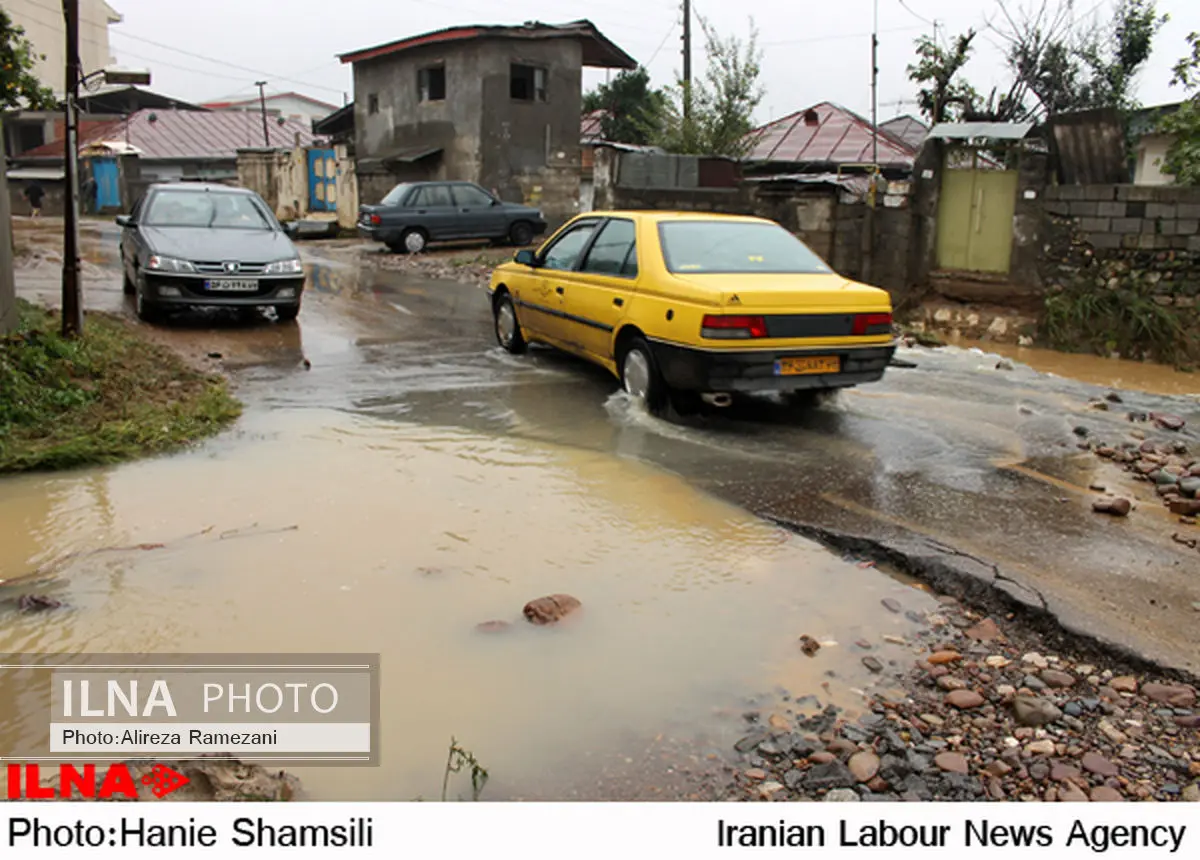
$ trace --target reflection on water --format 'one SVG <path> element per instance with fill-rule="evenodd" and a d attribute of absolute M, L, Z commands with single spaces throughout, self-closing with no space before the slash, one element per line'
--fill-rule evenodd
<path fill-rule="evenodd" d="M 1090 354 L 1065 353 L 1047 349 L 989 342 L 958 340 L 954 345 L 966 348 L 974 348 L 1013 359 L 1038 371 L 1076 380 L 1093 385 L 1126 390 L 1137 390 L 1163 395 L 1200 395 L 1200 374 L 1180 371 L 1164 365 L 1113 358 L 1106 358 Z"/>
<path fill-rule="evenodd" d="M 853 688 L 869 681 L 848 643 L 907 623 L 879 606 L 882 596 L 898 596 L 912 609 L 928 605 L 927 597 L 871 570 L 860 569 L 654 471 L 606 454 L 314 411 L 254 413 L 225 439 L 186 455 L 54 478 L 28 476 L 0 482 L 0 575 L 8 579 L 63 559 L 36 591 L 52 593 L 67 605 L 44 615 L 6 612 L 1 649 L 10 653 L 85 652 L 379 652 L 382 664 L 383 764 L 375 769 L 322 768 L 297 771 L 316 798 L 401 799 L 438 796 L 446 744 L 453 733 L 492 770 L 489 797 L 547 794 L 577 778 L 581 760 L 618 756 L 631 738 L 653 737 L 672 721 L 696 727 L 714 707 L 787 681 L 797 691 L 854 702 Z M 554 591 L 575 594 L 584 604 L 577 621 L 560 629 L 533 628 L 519 620 L 525 601 Z M 0 736 L 6 748 L 20 748 L 45 721 L 45 703 L 0 702 Z M 800 655 L 795 641 L 803 632 L 830 643 L 818 662 Z M 63 558 L 67 553 L 146 542 L 166 547 Z M 492 619 L 514 621 L 514 628 L 500 636 L 476 633 L 475 624 Z M 726 751 L 737 725 L 708 727 Z M 253 528 L 237 540 L 220 540 L 221 531 Z"/>

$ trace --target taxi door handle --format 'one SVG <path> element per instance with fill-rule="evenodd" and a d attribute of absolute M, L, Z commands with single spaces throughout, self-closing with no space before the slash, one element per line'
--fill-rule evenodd
<path fill-rule="evenodd" d="M 555 289 L 557 294 L 562 295 L 564 294 L 564 288 L 560 286 Z"/>
<path fill-rule="evenodd" d="M 623 299 L 619 298 L 613 298 L 613 304 L 618 307 L 623 306 Z"/>

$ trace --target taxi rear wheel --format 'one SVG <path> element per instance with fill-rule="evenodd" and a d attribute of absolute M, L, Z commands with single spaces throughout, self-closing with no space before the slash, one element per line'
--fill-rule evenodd
<path fill-rule="evenodd" d="M 648 345 L 642 337 L 636 336 L 630 342 L 622 354 L 620 364 L 622 386 L 627 394 L 643 403 L 649 412 L 660 413 L 667 401 L 667 388 Z"/>
<path fill-rule="evenodd" d="M 514 354 L 525 353 L 527 344 L 523 336 L 516 316 L 514 304 L 510 295 L 505 291 L 494 301 L 494 329 L 499 345 L 508 352 Z"/>

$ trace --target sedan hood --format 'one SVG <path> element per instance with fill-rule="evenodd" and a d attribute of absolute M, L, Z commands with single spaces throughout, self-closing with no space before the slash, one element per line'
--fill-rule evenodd
<path fill-rule="evenodd" d="M 291 240 L 285 235 L 276 231 L 221 228 L 169 227 L 143 227 L 142 234 L 154 254 L 195 261 L 230 261 L 262 263 L 299 256 Z"/>
<path fill-rule="evenodd" d="M 834 273 L 798 274 L 748 273 L 744 274 L 675 274 L 678 280 L 718 294 L 715 298 L 721 305 L 744 308 L 746 312 L 788 310 L 818 312 L 886 309 L 890 307 L 890 297 L 886 290 L 853 281 Z"/>

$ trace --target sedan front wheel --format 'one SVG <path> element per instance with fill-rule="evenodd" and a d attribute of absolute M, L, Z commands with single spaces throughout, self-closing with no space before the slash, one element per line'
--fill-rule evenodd
<path fill-rule="evenodd" d="M 527 344 L 522 334 L 516 315 L 514 303 L 510 295 L 506 291 L 498 297 L 494 304 L 494 328 L 499 345 L 508 352 L 514 354 L 520 354 L 525 352 Z"/>

